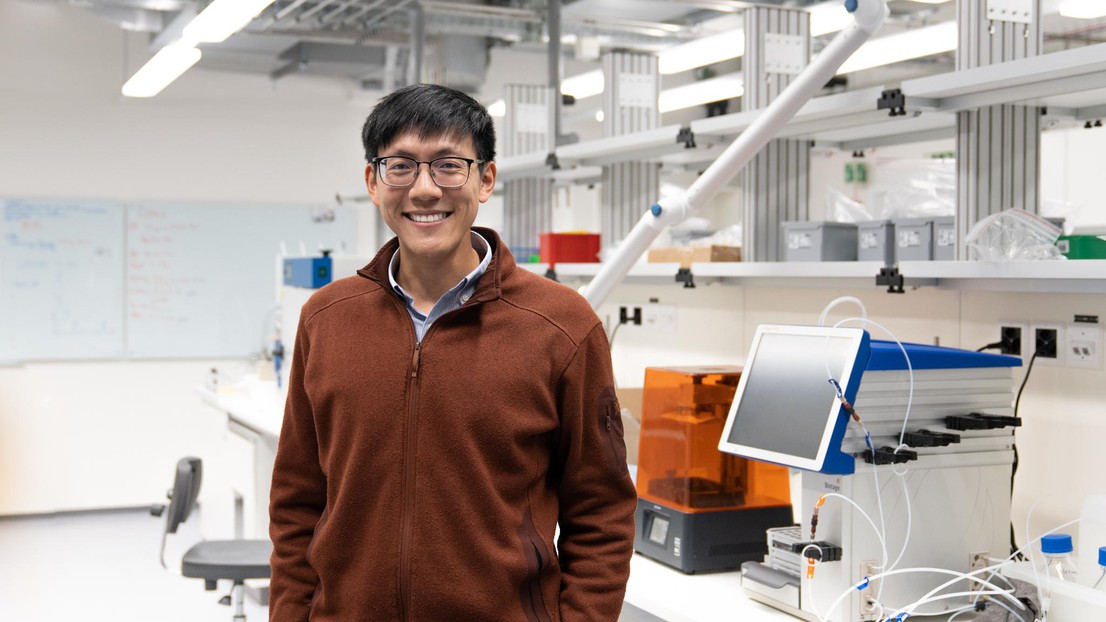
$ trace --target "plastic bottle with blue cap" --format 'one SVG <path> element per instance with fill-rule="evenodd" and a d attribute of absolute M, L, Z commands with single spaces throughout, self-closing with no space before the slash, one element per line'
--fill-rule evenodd
<path fill-rule="evenodd" d="M 1078 569 L 1072 558 L 1073 547 L 1071 535 L 1057 533 L 1041 537 L 1041 550 L 1045 560 L 1045 571 L 1048 576 L 1049 580 L 1060 580 L 1070 582 L 1078 582 Z"/>
<path fill-rule="evenodd" d="M 1098 550 L 1098 564 L 1101 570 L 1097 582 L 1093 585 L 1094 589 L 1102 592 L 1106 592 L 1106 547 L 1100 547 Z"/>

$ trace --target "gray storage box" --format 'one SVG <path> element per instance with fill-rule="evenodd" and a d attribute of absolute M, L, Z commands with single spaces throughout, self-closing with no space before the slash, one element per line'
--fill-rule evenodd
<path fill-rule="evenodd" d="M 852 223 L 790 221 L 781 223 L 781 228 L 784 247 L 784 261 L 855 261 L 857 257 L 857 225 Z"/>
<path fill-rule="evenodd" d="M 896 256 L 898 261 L 929 261 L 934 259 L 934 223 L 932 218 L 908 218 L 895 220 L 896 236 Z"/>
<path fill-rule="evenodd" d="M 858 238 L 857 259 L 861 261 L 881 261 L 886 265 L 893 265 L 895 261 L 895 224 L 889 220 L 876 220 L 857 222 L 858 232 Z"/>
<path fill-rule="evenodd" d="M 933 219 L 934 237 L 934 252 L 933 259 L 938 260 L 955 260 L 957 243 L 955 219 L 952 215 L 947 217 L 938 217 Z"/>

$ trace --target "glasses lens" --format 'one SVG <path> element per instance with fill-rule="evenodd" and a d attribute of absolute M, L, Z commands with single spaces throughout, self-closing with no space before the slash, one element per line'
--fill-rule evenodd
<path fill-rule="evenodd" d="M 417 173 L 418 163 L 414 160 L 409 158 L 396 156 L 384 158 L 379 161 L 379 170 L 381 177 L 386 184 L 396 186 L 403 186 L 410 185 L 414 180 Z"/>
<path fill-rule="evenodd" d="M 440 187 L 458 187 L 464 185 L 468 179 L 469 171 L 469 165 L 467 161 L 460 158 L 447 157 L 434 160 L 431 164 L 431 173 L 434 180 Z"/>

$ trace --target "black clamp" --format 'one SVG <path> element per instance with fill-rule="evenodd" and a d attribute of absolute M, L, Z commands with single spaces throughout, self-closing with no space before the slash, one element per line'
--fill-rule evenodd
<path fill-rule="evenodd" d="M 905 449 L 900 449 L 896 451 L 895 447 L 885 446 L 872 451 L 867 451 L 863 452 L 863 458 L 866 463 L 878 465 L 899 464 L 908 462 L 917 459 L 918 455 L 917 452 Z"/>
<path fill-rule="evenodd" d="M 690 127 L 682 127 L 678 132 L 676 140 L 677 143 L 682 143 L 686 149 L 696 148 L 696 144 L 694 134 Z"/>
<path fill-rule="evenodd" d="M 958 431 L 973 430 L 987 430 L 1008 427 L 1019 427 L 1023 424 L 1021 418 L 1011 416 L 989 415 L 975 412 L 965 415 L 953 415 L 945 417 L 945 424 L 947 428 Z"/>
<path fill-rule="evenodd" d="M 789 548 L 792 553 L 797 553 L 808 559 L 811 559 L 817 562 L 830 562 L 839 561 L 842 557 L 842 549 L 838 546 L 825 541 L 815 541 L 813 542 L 799 542 L 791 543 Z"/>
<path fill-rule="evenodd" d="M 883 266 L 876 278 L 876 286 L 888 286 L 888 293 L 905 293 L 904 287 L 905 278 L 899 271 L 897 266 Z"/>
<path fill-rule="evenodd" d="M 551 280 L 555 282 L 559 282 L 555 271 L 552 266 L 547 269 L 544 275 L 546 278 Z"/>
<path fill-rule="evenodd" d="M 889 110 L 889 116 L 906 116 L 905 105 L 905 96 L 900 89 L 892 89 L 884 90 L 877 101 L 877 110 Z"/>
<path fill-rule="evenodd" d="M 904 435 L 903 442 L 910 447 L 941 447 L 961 442 L 961 438 L 958 434 L 938 432 L 934 432 L 924 429 L 913 432 L 909 432 Z"/>
<path fill-rule="evenodd" d="M 680 268 L 675 275 L 675 281 L 683 283 L 685 288 L 695 288 L 694 278 L 690 268 Z"/>
<path fill-rule="evenodd" d="M 560 166 L 558 158 L 554 152 L 550 152 L 546 157 L 545 164 L 553 170 L 560 170 L 561 166 Z"/>

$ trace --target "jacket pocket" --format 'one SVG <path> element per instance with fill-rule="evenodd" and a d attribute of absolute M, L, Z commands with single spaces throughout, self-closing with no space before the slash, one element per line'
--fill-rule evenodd
<path fill-rule="evenodd" d="M 519 597 L 521 607 L 527 622 L 552 622 L 546 607 L 541 586 L 541 573 L 552 564 L 541 538 L 533 524 L 530 509 L 526 510 L 518 529 L 517 534 L 526 566 L 526 574 L 519 587 Z"/>
<path fill-rule="evenodd" d="M 624 439 L 624 428 L 621 415 L 621 409 L 619 405 L 613 387 L 607 387 L 601 393 L 598 400 L 598 416 L 597 420 L 600 427 L 600 434 L 604 441 L 605 452 L 611 468 L 620 471 L 627 469 L 627 452 Z"/>

